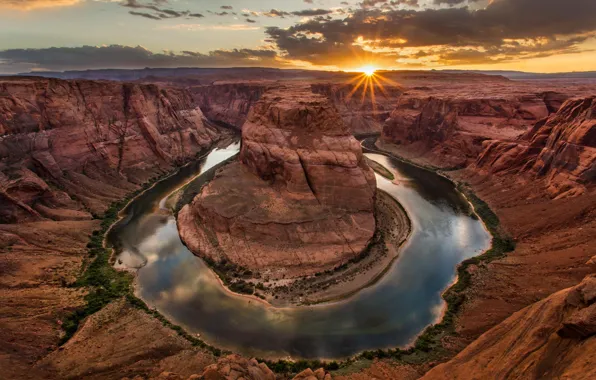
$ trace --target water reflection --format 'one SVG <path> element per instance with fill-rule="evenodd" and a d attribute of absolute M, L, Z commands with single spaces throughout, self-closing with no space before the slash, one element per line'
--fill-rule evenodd
<path fill-rule="evenodd" d="M 413 230 L 399 257 L 385 276 L 376 284 L 339 303 L 297 308 L 278 309 L 231 294 L 224 289 L 211 271 L 185 248 L 178 235 L 174 217 L 158 207 L 169 193 L 200 173 L 236 153 L 238 146 L 223 151 L 215 151 L 199 164 L 194 173 L 181 174 L 179 178 L 142 196 L 129 207 L 127 219 L 118 225 L 110 235 L 110 241 L 123 249 L 119 257 L 123 266 L 138 267 L 137 292 L 140 297 L 179 324 L 213 344 L 251 355 L 336 358 L 351 355 L 362 350 L 406 345 L 427 325 L 437 320 L 444 305 L 440 295 L 454 278 L 456 265 L 463 260 L 478 254 L 489 246 L 489 236 L 480 223 L 468 216 L 470 206 L 447 179 L 381 155 L 366 154 L 372 159 L 380 163 L 395 173 L 396 181 L 392 182 L 377 175 L 378 186 L 400 201 L 412 219 Z"/>

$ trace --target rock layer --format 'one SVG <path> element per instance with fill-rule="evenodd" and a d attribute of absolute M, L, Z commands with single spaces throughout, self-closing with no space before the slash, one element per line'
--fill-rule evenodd
<path fill-rule="evenodd" d="M 383 126 L 382 142 L 398 145 L 406 156 L 424 156 L 431 165 L 442 167 L 462 167 L 473 163 L 483 149 L 482 142 L 490 138 L 511 139 L 516 138 L 537 121 L 549 115 L 549 110 L 557 107 L 562 95 L 554 92 L 543 95 L 527 95 L 512 99 L 484 98 L 451 98 L 433 97 L 423 98 L 405 95 L 400 99 L 397 106 Z"/>
<path fill-rule="evenodd" d="M 204 116 L 188 91 L 127 83 L 16 78 L 0 80 L 0 197 L 2 201 L 0 220 L 6 222 L 36 220 L 45 217 L 60 220 L 66 218 L 82 218 L 90 212 L 101 214 L 109 204 L 154 177 L 171 170 L 176 166 L 194 157 L 199 151 L 211 145 L 216 133 L 203 125 Z"/>
<path fill-rule="evenodd" d="M 192 202 L 180 211 L 178 224 L 182 239 L 194 253 L 216 261 L 229 260 L 238 265 L 258 271 L 266 271 L 271 278 L 286 276 L 300 276 L 326 270 L 342 264 L 359 254 L 372 238 L 375 229 L 374 206 L 376 183 L 373 171 L 365 163 L 360 145 L 350 134 L 336 110 L 325 97 L 311 93 L 308 89 L 281 88 L 270 91 L 255 105 L 243 127 L 242 146 L 239 160 L 219 170 L 215 177 Z"/>
<path fill-rule="evenodd" d="M 476 168 L 493 173 L 503 173 L 516 174 L 527 173 L 531 175 L 546 178 L 549 194 L 554 197 L 571 196 L 583 193 L 588 185 L 593 184 L 596 179 L 596 97 L 570 100 L 563 104 L 557 113 L 535 124 L 536 125 L 516 142 L 505 142 L 496 140 L 486 141 L 484 145 L 485 149 L 476 163 Z"/>
<path fill-rule="evenodd" d="M 249 112 L 252 107 L 261 97 L 266 90 L 272 86 L 262 83 L 219 83 L 206 86 L 195 86 L 190 89 L 205 115 L 211 120 L 223 123 L 238 129 L 241 129 L 246 120 Z"/>

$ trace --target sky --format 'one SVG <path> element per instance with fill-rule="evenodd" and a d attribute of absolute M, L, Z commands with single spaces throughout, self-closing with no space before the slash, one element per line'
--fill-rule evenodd
<path fill-rule="evenodd" d="M 255 66 L 356 71 L 365 65 L 380 69 L 446 69 L 517 70 L 539 72 L 596 71 L 596 0 L 260 0 L 0 0 L 0 74 L 47 70 L 72 70 L 106 68 L 179 67 L 222 67 Z"/>

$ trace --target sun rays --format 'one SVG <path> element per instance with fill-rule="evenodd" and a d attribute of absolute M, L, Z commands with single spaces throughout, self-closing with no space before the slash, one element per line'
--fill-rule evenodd
<path fill-rule="evenodd" d="M 356 71 L 356 76 L 348 81 L 346 85 L 353 85 L 353 87 L 345 100 L 350 101 L 360 89 L 361 93 L 359 93 L 361 107 L 369 97 L 373 112 L 377 111 L 376 97 L 377 97 L 376 91 L 378 91 L 385 97 L 389 97 L 384 85 L 398 86 L 398 84 L 382 75 L 377 70 L 377 68 L 371 65 L 367 65 L 362 67 Z"/>

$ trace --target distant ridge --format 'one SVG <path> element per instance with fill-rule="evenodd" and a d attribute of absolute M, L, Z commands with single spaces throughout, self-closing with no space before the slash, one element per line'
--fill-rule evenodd
<path fill-rule="evenodd" d="M 215 68 L 204 68 L 183 67 L 179 68 L 155 68 L 133 69 L 101 69 L 54 71 L 32 72 L 15 74 L 18 76 L 27 76 L 68 79 L 110 80 L 133 81 L 150 78 L 181 77 L 219 77 L 227 79 L 264 79 L 315 78 L 324 79 L 349 74 L 342 71 L 326 71 L 316 70 L 249 67 Z M 539 73 L 503 70 L 379 70 L 388 74 L 412 74 L 416 73 L 423 74 L 467 74 L 499 76 L 514 80 L 545 79 L 596 79 L 596 71 L 549 73 Z"/>

